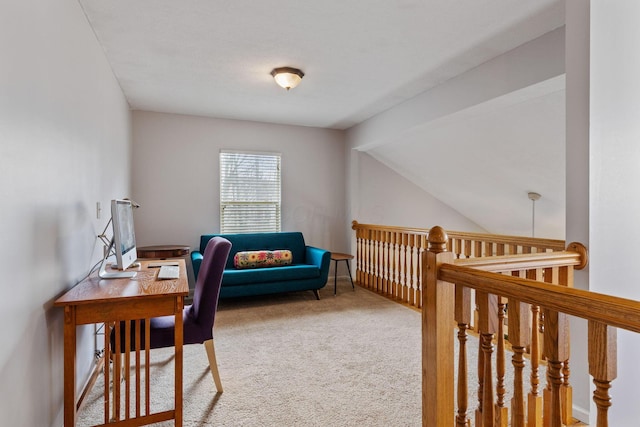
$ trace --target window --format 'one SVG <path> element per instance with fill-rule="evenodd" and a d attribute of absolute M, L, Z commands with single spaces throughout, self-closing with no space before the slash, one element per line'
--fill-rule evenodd
<path fill-rule="evenodd" d="M 220 222 L 221 233 L 274 232 L 281 232 L 281 155 L 277 153 L 259 153 L 220 151 Z"/>

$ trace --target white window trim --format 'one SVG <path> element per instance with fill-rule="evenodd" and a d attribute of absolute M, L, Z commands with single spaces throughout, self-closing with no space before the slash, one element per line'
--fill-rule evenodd
<path fill-rule="evenodd" d="M 281 175 L 282 163 L 282 154 L 277 152 L 264 152 L 229 150 L 220 150 L 219 160 L 220 174 L 220 229 L 222 233 L 277 232 L 281 231 L 281 195 L 282 179 Z M 274 179 L 272 183 L 258 177 L 245 176 L 239 177 L 236 185 L 250 184 L 253 179 L 257 187 L 244 189 L 245 194 L 240 194 L 238 200 L 231 197 L 227 187 L 234 184 L 230 181 L 231 177 L 225 175 L 226 171 L 224 163 L 224 154 L 231 155 L 247 155 L 249 160 L 253 157 L 266 156 L 277 159 L 277 172 L 270 176 Z M 261 185 L 264 189 L 265 199 L 258 198 Z M 243 209 L 249 216 L 244 218 Z M 266 216 L 268 220 L 259 220 Z M 231 212 L 235 209 L 235 216 Z M 247 180 L 242 182 L 243 178 Z"/>

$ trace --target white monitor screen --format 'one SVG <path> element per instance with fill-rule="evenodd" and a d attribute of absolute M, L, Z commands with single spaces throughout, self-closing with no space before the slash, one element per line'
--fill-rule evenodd
<path fill-rule="evenodd" d="M 111 208 L 112 214 L 115 248 L 117 264 L 117 268 L 123 270 L 130 266 L 136 260 L 137 256 L 133 217 L 133 208 L 130 201 L 124 200 L 112 200 Z"/>

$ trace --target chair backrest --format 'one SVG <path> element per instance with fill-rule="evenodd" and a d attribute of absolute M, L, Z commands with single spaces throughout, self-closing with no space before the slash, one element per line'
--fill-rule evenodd
<path fill-rule="evenodd" d="M 210 240 L 205 249 L 202 262 L 195 286 L 193 301 L 189 314 L 202 329 L 210 331 L 213 327 L 214 319 L 217 308 L 221 283 L 225 265 L 231 249 L 231 243 L 226 239 L 219 237 L 215 237 Z"/>

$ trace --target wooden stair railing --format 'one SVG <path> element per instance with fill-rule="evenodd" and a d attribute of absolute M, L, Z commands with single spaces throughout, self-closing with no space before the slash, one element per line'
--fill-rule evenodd
<path fill-rule="evenodd" d="M 356 233 L 356 281 L 362 286 L 401 302 L 417 308 L 422 306 L 422 256 L 426 248 L 429 229 L 367 224 L 363 224 L 353 221 L 352 226 Z M 558 240 L 448 231 L 449 238 L 445 247 L 458 260 L 518 254 L 537 254 L 546 252 L 565 251 L 565 241 Z"/>
<path fill-rule="evenodd" d="M 478 427 L 505 426 L 508 419 L 513 426 L 543 426 L 559 427 L 569 423 L 566 417 L 570 410 L 565 399 L 570 393 L 568 382 L 569 367 L 568 326 L 567 316 L 571 315 L 588 320 L 589 356 L 589 371 L 595 384 L 594 399 L 597 409 L 597 427 L 608 426 L 608 409 L 611 404 L 609 389 L 616 376 L 616 327 L 640 333 L 640 302 L 571 288 L 574 267 L 581 268 L 586 265 L 586 251 L 580 244 L 571 244 L 566 253 L 556 254 L 564 260 L 559 262 L 555 254 L 540 254 L 545 260 L 526 259 L 526 254 L 507 259 L 487 259 L 485 263 L 475 260 L 456 261 L 452 252 L 447 251 L 448 235 L 439 227 L 433 227 L 428 237 L 428 249 L 423 255 L 424 274 L 422 280 L 424 285 L 422 310 L 423 338 L 423 426 L 465 426 L 471 423 L 467 412 L 466 333 L 471 317 L 472 291 L 476 294 L 480 343 L 479 365 L 478 406 L 473 417 Z M 500 360 L 501 318 L 505 300 L 507 304 L 507 329 L 513 352 L 513 396 L 509 411 L 503 401 L 503 361 Z M 544 317 L 543 348 L 541 354 L 547 362 L 547 386 L 540 394 L 537 367 L 539 329 L 538 314 Z M 452 328 L 456 323 L 458 327 L 459 354 L 458 363 L 458 391 L 454 393 L 454 336 Z M 526 400 L 523 373 L 524 353 L 528 347 L 531 354 L 532 371 Z M 494 343 L 498 344 L 496 376 L 492 370 L 495 349 Z"/>

